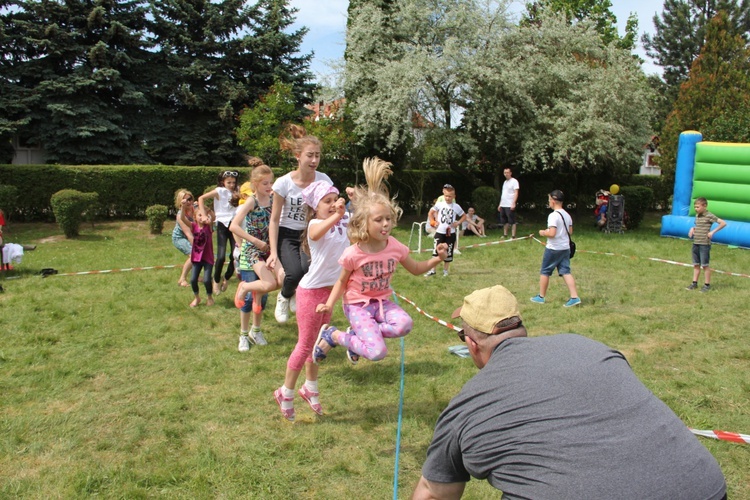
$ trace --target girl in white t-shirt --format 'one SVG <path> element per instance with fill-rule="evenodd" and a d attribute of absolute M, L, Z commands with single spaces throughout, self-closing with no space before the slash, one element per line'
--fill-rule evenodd
<path fill-rule="evenodd" d="M 322 415 L 317 382 L 318 374 L 318 366 L 314 364 L 311 356 L 317 335 L 321 327 L 330 321 L 331 313 L 318 314 L 315 309 L 319 303 L 325 303 L 340 273 L 339 258 L 349 244 L 347 233 L 348 215 L 345 209 L 344 199 L 339 197 L 339 190 L 325 181 L 315 181 L 301 192 L 306 208 L 309 223 L 303 235 L 305 250 L 312 256 L 309 270 L 301 280 L 296 290 L 297 304 L 298 341 L 288 360 L 284 384 L 274 392 L 274 397 L 279 405 L 283 417 L 293 422 L 296 417 L 293 403 L 295 386 L 304 365 L 306 373 L 306 381 L 298 392 L 316 414 Z"/>
<path fill-rule="evenodd" d="M 292 152 L 297 161 L 297 169 L 277 179 L 273 186 L 274 193 L 269 231 L 270 245 L 270 255 L 267 261 L 269 268 L 274 269 L 279 262 L 285 274 L 276 302 L 275 317 L 278 323 L 288 322 L 289 312 L 296 312 L 295 295 L 296 288 L 309 267 L 309 256 L 305 255 L 301 248 L 301 235 L 306 226 L 306 217 L 301 192 L 314 181 L 324 181 L 331 185 L 332 181 L 327 175 L 317 171 L 321 157 L 321 143 L 318 138 L 308 135 L 302 126 L 290 125 L 287 134 L 280 139 L 281 149 Z"/>
<path fill-rule="evenodd" d="M 213 286 L 215 295 L 225 291 L 228 286 L 228 282 L 234 273 L 234 261 L 230 257 L 226 272 L 222 278 L 223 267 L 226 260 L 227 246 L 233 252 L 235 245 L 234 237 L 229 228 L 239 202 L 239 193 L 237 185 L 238 172 L 228 170 L 219 175 L 216 188 L 202 195 L 198 199 L 200 209 L 205 211 L 205 199 L 213 198 L 213 208 L 216 218 L 216 230 L 217 248 L 216 246 Z"/>

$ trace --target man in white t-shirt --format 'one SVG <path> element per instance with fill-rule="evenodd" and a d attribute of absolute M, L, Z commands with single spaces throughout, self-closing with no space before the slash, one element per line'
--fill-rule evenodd
<path fill-rule="evenodd" d="M 498 206 L 498 216 L 499 224 L 503 225 L 504 237 L 507 238 L 509 226 L 512 226 L 511 238 L 515 238 L 517 225 L 516 220 L 516 208 L 519 192 L 519 183 L 516 179 L 512 177 L 512 172 L 510 168 L 505 168 L 503 172 L 505 179 L 502 189 L 500 202 Z"/>

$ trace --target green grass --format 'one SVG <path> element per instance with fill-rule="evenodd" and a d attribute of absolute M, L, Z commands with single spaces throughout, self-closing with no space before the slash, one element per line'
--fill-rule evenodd
<path fill-rule="evenodd" d="M 34 273 L 51 266 L 61 273 L 182 263 L 169 235 L 150 236 L 146 222 L 103 222 L 83 227 L 81 238 L 66 241 L 55 226 L 43 224 L 11 225 L 8 240 L 38 245 L 5 281 L 0 299 L 0 498 L 72 498 L 94 496 L 109 498 L 392 498 L 400 374 L 400 341 L 389 341 L 390 354 L 381 362 L 349 367 L 343 351 L 335 350 L 321 369 L 320 384 L 325 416 L 319 419 L 297 398 L 297 423 L 290 425 L 281 418 L 271 392 L 282 383 L 287 358 L 297 339 L 296 324 L 276 325 L 269 307 L 263 328 L 270 345 L 237 353 L 239 317 L 230 293 L 219 296 L 215 307 L 188 308 L 192 292 L 176 285 L 180 268 L 44 278 Z M 583 305 L 569 310 L 561 307 L 568 295 L 561 279 L 552 280 L 546 306 L 536 306 L 527 300 L 538 292 L 538 273 L 543 246 L 527 240 L 464 250 L 453 264 L 450 277 L 428 279 L 399 270 L 393 287 L 430 313 L 447 320 L 464 295 L 477 288 L 501 283 L 518 296 L 522 313 L 532 336 L 574 331 L 624 351 L 639 378 L 691 427 L 750 433 L 750 348 L 746 338 L 750 315 L 747 301 L 750 279 L 714 273 L 712 293 L 685 292 L 693 269 L 646 260 L 650 257 L 689 262 L 690 242 L 658 237 L 659 217 L 651 214 L 638 231 L 606 236 L 579 223 L 574 234 L 580 252 L 572 262 Z M 408 498 L 418 477 L 439 411 L 476 371 L 471 360 L 448 355 L 447 347 L 459 343 L 454 333 L 401 304 L 415 319 L 415 329 L 405 340 L 406 370 L 398 497 Z M 730 498 L 750 498 L 750 446 L 700 438 L 720 463 L 727 478 Z M 721 270 L 750 274 L 750 252 L 715 245 L 711 263 Z M 483 482 L 471 481 L 464 498 L 497 498 L 497 492 Z M 519 226 L 519 235 L 538 231 L 541 219 Z M 491 230 L 489 239 L 462 238 L 463 245 L 497 240 L 498 230 Z M 395 236 L 407 242 L 411 223 L 403 221 Z M 344 323 L 340 307 L 333 323 Z M 614 257 L 585 251 L 614 252 Z"/>

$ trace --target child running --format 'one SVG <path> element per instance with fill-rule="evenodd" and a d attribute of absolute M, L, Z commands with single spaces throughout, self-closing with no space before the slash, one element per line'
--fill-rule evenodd
<path fill-rule="evenodd" d="M 238 209 L 230 224 L 230 231 L 242 240 L 239 259 L 239 266 L 241 277 L 235 296 L 235 305 L 241 309 L 241 329 L 238 350 L 242 352 L 249 351 L 249 340 L 260 346 L 267 344 L 260 328 L 261 315 L 267 298 L 265 294 L 279 287 L 276 277 L 266 264 L 270 249 L 269 242 L 269 223 L 271 211 L 273 176 L 273 170 L 256 157 L 254 162 L 250 163 L 253 168 L 250 176 L 253 192 Z M 253 314 L 253 322 L 252 331 L 248 329 L 251 310 Z"/>
<path fill-rule="evenodd" d="M 316 314 L 316 307 L 328 299 L 340 273 L 339 259 L 349 244 L 347 233 L 348 218 L 343 198 L 339 198 L 339 190 L 325 181 L 315 181 L 302 191 L 302 198 L 307 208 L 306 218 L 309 222 L 307 228 L 303 234 L 303 250 L 311 256 L 309 271 L 304 275 L 296 290 L 297 304 L 298 341 L 288 360 L 284 384 L 274 392 L 274 397 L 279 405 L 283 418 L 293 422 L 295 418 L 295 412 L 293 404 L 294 389 L 304 365 L 307 380 L 299 390 L 299 394 L 317 415 L 322 415 L 323 411 L 319 400 L 318 381 L 318 367 L 311 358 L 317 335 L 324 324 L 330 321 L 331 313 Z"/>
<path fill-rule="evenodd" d="M 213 285 L 211 275 L 214 262 L 212 230 L 213 214 L 202 208 L 195 209 L 193 222 L 187 218 L 187 206 L 193 202 L 186 198 L 183 201 L 183 208 L 180 215 L 183 223 L 190 226 L 193 236 L 193 242 L 191 252 L 191 261 L 193 265 L 190 283 L 194 294 L 194 300 L 190 303 L 190 307 L 195 307 L 201 303 L 198 281 L 201 271 L 203 271 L 203 280 L 207 295 L 206 306 L 214 305 L 213 294 Z"/>
<path fill-rule="evenodd" d="M 230 257 L 226 272 L 222 279 L 222 272 L 226 257 L 228 242 L 231 253 L 235 245 L 233 234 L 229 231 L 229 226 L 238 205 L 239 195 L 237 187 L 237 179 L 240 174 L 236 171 L 227 170 L 218 176 L 217 187 L 210 191 L 198 197 L 200 209 L 205 210 L 205 199 L 213 198 L 213 208 L 215 215 L 217 239 L 216 258 L 214 273 L 214 287 L 216 295 L 226 290 L 228 286 L 228 281 L 234 273 L 234 261 Z"/>
<path fill-rule="evenodd" d="M 314 363 L 322 361 L 333 347 L 341 345 L 349 349 L 347 354 L 352 363 L 358 355 L 374 361 L 383 359 L 388 351 L 383 338 L 394 338 L 406 336 L 412 329 L 413 321 L 409 315 L 389 299 L 392 292 L 390 282 L 398 262 L 414 276 L 425 272 L 447 258 L 448 250 L 445 242 L 436 246 L 437 256 L 425 261 L 416 261 L 410 257 L 408 247 L 390 235 L 402 211 L 390 197 L 384 182 L 392 173 L 389 163 L 376 157 L 365 160 L 363 167 L 368 187 L 358 187 L 354 202 L 354 212 L 349 224 L 349 235 L 352 245 L 345 250 L 339 262 L 342 268 L 340 275 L 326 303 L 317 305 L 317 312 L 329 315 L 335 303 L 343 296 L 343 309 L 352 329 L 343 332 L 324 324 L 320 329 L 313 355 Z"/>
<path fill-rule="evenodd" d="M 182 217 L 183 207 L 183 201 L 189 202 L 184 205 L 184 210 L 188 221 L 192 224 L 194 217 L 193 213 L 194 207 L 194 199 L 192 193 L 186 189 L 182 188 L 176 191 L 175 196 L 175 207 L 178 211 L 176 218 L 176 223 L 172 235 L 172 239 L 173 245 L 187 257 L 182 269 L 180 277 L 177 285 L 185 287 L 190 286 L 187 280 L 188 276 L 192 267 L 191 255 L 192 241 L 192 232 L 189 225 L 184 224 Z"/>

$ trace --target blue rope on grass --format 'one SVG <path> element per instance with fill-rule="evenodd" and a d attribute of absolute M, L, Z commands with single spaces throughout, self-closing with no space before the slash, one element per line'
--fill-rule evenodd
<path fill-rule="evenodd" d="M 404 395 L 405 367 L 405 346 L 404 337 L 400 337 L 401 356 L 400 365 L 400 384 L 399 403 L 397 427 L 397 431 L 395 451 L 394 477 L 393 490 L 393 499 L 398 500 L 398 480 L 399 468 L 400 448 Z M 394 302 L 398 305 L 398 299 L 394 291 L 393 296 Z"/>

